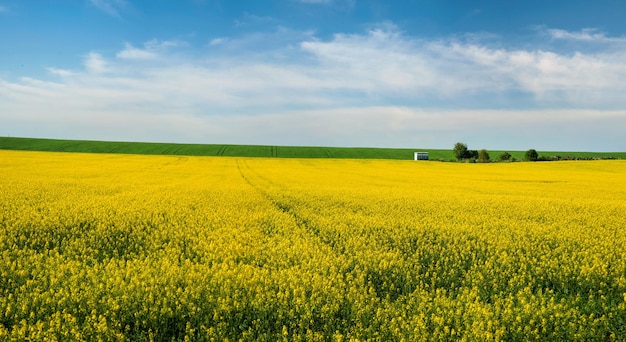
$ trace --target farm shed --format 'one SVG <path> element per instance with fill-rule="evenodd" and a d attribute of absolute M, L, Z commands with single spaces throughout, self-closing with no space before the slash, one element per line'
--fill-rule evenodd
<path fill-rule="evenodd" d="M 427 152 L 414 152 L 414 160 L 429 160 L 429 153 Z"/>

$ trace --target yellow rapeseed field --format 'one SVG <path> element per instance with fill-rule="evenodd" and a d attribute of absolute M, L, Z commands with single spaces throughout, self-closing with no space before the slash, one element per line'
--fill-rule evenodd
<path fill-rule="evenodd" d="M 478 164 L 369 160 L 285 159 L 74 154 L 0 151 L 0 340 L 170 341 L 175 340 L 399 341 L 458 340 L 468 341 L 510 340 L 626 341 L 626 161 L 596 161 Z"/>

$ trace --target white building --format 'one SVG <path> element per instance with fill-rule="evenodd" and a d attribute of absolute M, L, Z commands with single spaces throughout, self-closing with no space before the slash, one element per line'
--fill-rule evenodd
<path fill-rule="evenodd" d="M 429 153 L 427 152 L 414 152 L 414 160 L 429 160 Z"/>

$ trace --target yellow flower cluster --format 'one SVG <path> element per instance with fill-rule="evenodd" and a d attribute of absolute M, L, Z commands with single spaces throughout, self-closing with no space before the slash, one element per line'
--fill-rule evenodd
<path fill-rule="evenodd" d="M 417 341 L 442 340 L 626 340 L 626 161 L 477 164 L 369 160 L 289 159 L 107 155 L 0 151 L 0 340 L 156 341 L 229 340 L 349 341 L 354 340 Z"/>

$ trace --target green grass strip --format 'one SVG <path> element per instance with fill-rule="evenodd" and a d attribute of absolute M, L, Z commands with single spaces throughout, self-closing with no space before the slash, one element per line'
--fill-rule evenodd
<path fill-rule="evenodd" d="M 67 140 L 11 137 L 0 137 L 0 149 L 60 152 L 107 153 L 157 155 L 212 156 L 299 158 L 335 158 L 412 160 L 414 151 L 427 151 L 431 160 L 454 160 L 453 150 L 414 148 L 376 148 L 342 147 L 290 146 L 244 145 L 202 144 L 157 143 L 133 142 L 96 141 L 88 140 Z M 573 158 L 609 158 L 626 159 L 626 152 L 569 152 L 539 151 L 540 156 L 557 156 Z M 508 151 L 515 159 L 523 159 L 525 151 Z M 496 160 L 503 151 L 488 151 L 492 160 Z"/>

